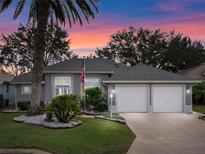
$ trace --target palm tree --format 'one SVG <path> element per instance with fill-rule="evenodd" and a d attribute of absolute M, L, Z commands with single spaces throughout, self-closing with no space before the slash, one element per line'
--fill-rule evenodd
<path fill-rule="evenodd" d="M 53 22 L 57 23 L 59 22 L 65 25 L 67 18 L 70 27 L 78 21 L 82 26 L 82 15 L 86 20 L 88 22 L 90 18 L 94 18 L 94 12 L 98 12 L 97 6 L 98 0 L 32 0 L 30 3 L 30 8 L 28 14 L 28 22 L 30 22 L 37 28 L 35 35 L 36 39 L 35 40 L 35 52 L 33 55 L 34 67 L 32 71 L 32 84 L 31 105 L 31 109 L 29 112 L 30 115 L 37 115 L 41 113 L 40 101 L 41 91 L 42 78 L 43 68 L 43 55 L 45 47 L 45 34 L 44 32 L 48 23 L 49 22 L 53 23 Z M 13 19 L 14 21 L 21 14 L 25 6 L 26 0 L 0 0 L 0 13 L 6 10 L 10 6 L 12 2 L 16 2 L 16 7 L 14 12 Z"/>

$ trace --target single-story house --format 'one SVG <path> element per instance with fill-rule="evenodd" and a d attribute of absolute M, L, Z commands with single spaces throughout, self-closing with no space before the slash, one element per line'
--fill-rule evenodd
<path fill-rule="evenodd" d="M 107 98 L 107 101 L 109 105 L 109 110 L 113 112 L 179 112 L 192 113 L 192 84 L 199 81 L 177 74 L 158 69 L 151 66 L 140 64 L 132 67 L 117 63 L 113 61 L 100 58 L 88 59 L 85 59 L 86 78 L 85 85 L 86 88 L 93 87 L 100 87 Z M 80 96 L 80 71 L 83 63 L 83 59 L 78 59 L 76 58 L 46 67 L 43 73 L 42 92 L 41 101 L 48 103 L 51 101 L 54 96 L 64 94 L 73 93 Z M 16 86 L 15 100 L 16 102 L 21 101 L 28 101 L 31 97 L 31 72 L 14 78 L 12 82 Z"/>
<path fill-rule="evenodd" d="M 13 104 L 14 106 L 14 88 L 12 84 L 11 86 L 10 82 L 13 80 L 13 76 L 5 73 L 0 73 L 0 95 L 4 96 L 3 97 L 3 106 L 8 106 L 9 104 L 11 105 Z"/>

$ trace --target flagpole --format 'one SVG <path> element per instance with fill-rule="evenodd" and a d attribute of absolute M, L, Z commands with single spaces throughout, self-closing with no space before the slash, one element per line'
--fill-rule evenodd
<path fill-rule="evenodd" d="M 83 87 L 84 101 L 84 113 L 86 110 L 86 96 L 85 85 L 85 81 L 86 75 L 84 75 L 84 82 Z M 85 55 L 83 58 L 84 71 L 86 72 L 85 65 Z M 85 73 L 84 72 L 84 74 L 85 74 Z"/>

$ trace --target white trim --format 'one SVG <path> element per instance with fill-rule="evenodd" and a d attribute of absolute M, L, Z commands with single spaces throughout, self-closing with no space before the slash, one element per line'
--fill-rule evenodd
<path fill-rule="evenodd" d="M 73 86 L 74 88 L 74 78 L 72 74 L 67 75 L 69 74 L 58 74 L 56 75 L 52 75 L 52 81 L 53 79 L 52 86 L 52 97 L 55 97 L 56 95 L 55 82 L 55 78 L 58 77 L 69 77 L 70 79 L 70 93 L 73 93 L 74 91 Z"/>
<path fill-rule="evenodd" d="M 144 80 L 140 81 L 134 80 L 126 81 L 128 80 L 113 80 L 113 81 L 108 80 L 106 81 L 102 81 L 105 83 L 199 83 L 203 81 L 199 80 L 166 80 L 168 81 L 164 80 L 147 80 L 149 81 Z"/>

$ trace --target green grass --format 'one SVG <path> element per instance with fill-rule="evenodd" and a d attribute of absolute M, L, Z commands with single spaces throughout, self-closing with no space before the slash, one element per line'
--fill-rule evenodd
<path fill-rule="evenodd" d="M 126 153 L 129 148 L 135 137 L 135 136 L 126 125 L 121 124 L 109 121 L 99 119 L 83 118 L 77 118 L 83 122 L 81 126 L 71 129 L 50 129 L 39 126 L 19 123 L 13 122 L 12 118 L 21 114 L 17 113 L 0 113 L 0 147 L 29 148 L 37 148 L 59 154 L 117 154 Z"/>
<path fill-rule="evenodd" d="M 205 113 L 205 105 L 193 105 L 193 111 L 201 113 Z"/>

